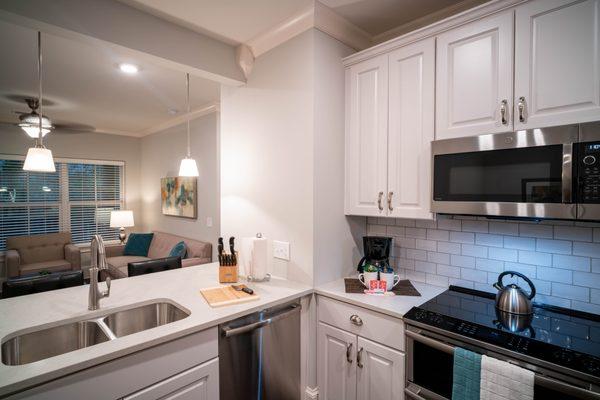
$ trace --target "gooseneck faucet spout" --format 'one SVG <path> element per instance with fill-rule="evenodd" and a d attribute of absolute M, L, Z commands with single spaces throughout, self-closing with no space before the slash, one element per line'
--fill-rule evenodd
<path fill-rule="evenodd" d="M 90 280 L 88 302 L 88 310 L 95 310 L 99 309 L 99 300 L 105 297 L 109 297 L 110 293 L 110 288 L 111 282 L 109 277 L 106 278 L 107 291 L 99 291 L 98 275 L 99 271 L 108 269 L 106 259 L 105 249 L 102 237 L 99 235 L 94 235 L 91 242 L 91 266 L 89 270 L 90 276 Z"/>

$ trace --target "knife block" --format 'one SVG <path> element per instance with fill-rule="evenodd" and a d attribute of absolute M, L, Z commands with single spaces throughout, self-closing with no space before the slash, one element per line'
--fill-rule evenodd
<path fill-rule="evenodd" d="M 219 266 L 219 283 L 236 283 L 238 280 L 238 264 L 231 266 Z M 236 260 L 238 255 L 236 251 Z"/>

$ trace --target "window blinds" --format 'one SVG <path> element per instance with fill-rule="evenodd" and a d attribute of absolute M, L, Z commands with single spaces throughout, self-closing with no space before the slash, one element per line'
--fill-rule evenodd
<path fill-rule="evenodd" d="M 117 240 L 119 230 L 109 227 L 110 211 L 123 208 L 123 163 L 57 162 L 55 173 L 39 173 L 22 171 L 23 159 L 0 159 L 0 252 L 6 248 L 6 238 L 12 236 L 38 234 L 71 230 L 73 243 L 85 243 L 91 240 L 92 235 L 99 233 L 106 240 Z"/>

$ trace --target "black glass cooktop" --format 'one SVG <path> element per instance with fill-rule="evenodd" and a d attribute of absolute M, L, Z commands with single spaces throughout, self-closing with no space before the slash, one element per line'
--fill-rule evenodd
<path fill-rule="evenodd" d="M 557 307 L 535 304 L 533 315 L 521 317 L 498 311 L 495 307 L 494 294 L 451 286 L 450 289 L 420 306 L 411 309 L 404 318 L 485 342 L 553 363 L 587 374 L 600 377 L 600 316 Z"/>

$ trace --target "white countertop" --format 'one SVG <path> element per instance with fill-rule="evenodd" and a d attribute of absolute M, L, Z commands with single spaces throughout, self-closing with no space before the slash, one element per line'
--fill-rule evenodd
<path fill-rule="evenodd" d="M 314 292 L 310 286 L 275 278 L 269 282 L 249 284 L 261 298 L 255 301 L 212 309 L 198 291 L 203 288 L 218 286 L 218 263 L 214 263 L 112 281 L 111 296 L 100 301 L 101 310 L 91 312 L 87 310 L 88 300 L 88 285 L 0 300 L 0 338 L 4 339 L 18 331 L 31 330 L 58 325 L 77 320 L 101 316 L 112 310 L 125 309 L 162 299 L 177 303 L 192 314 L 187 318 L 162 326 L 33 363 L 17 366 L 0 365 L 0 396 L 17 391 L 165 342 L 206 329 L 261 309 L 298 298 Z"/>
<path fill-rule="evenodd" d="M 315 293 L 349 303 L 375 311 L 395 317 L 400 318 L 414 306 L 418 306 L 447 290 L 445 287 L 440 287 L 418 282 L 411 281 L 414 287 L 420 292 L 421 296 L 400 296 L 402 295 L 390 296 L 370 295 L 359 293 L 345 293 L 344 279 L 339 279 L 315 288 Z"/>

